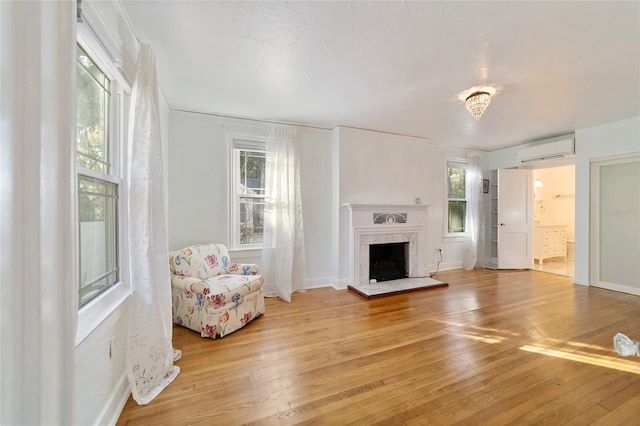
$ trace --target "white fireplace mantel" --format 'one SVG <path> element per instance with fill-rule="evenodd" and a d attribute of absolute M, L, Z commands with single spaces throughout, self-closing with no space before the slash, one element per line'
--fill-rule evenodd
<path fill-rule="evenodd" d="M 352 210 L 364 210 L 381 209 L 404 210 L 424 210 L 429 206 L 425 204 L 368 204 L 350 203 L 346 203 L 342 205 Z"/>
<path fill-rule="evenodd" d="M 373 244 L 399 242 L 405 242 L 409 244 L 408 272 L 410 277 L 418 277 L 424 274 L 425 235 L 426 231 L 427 209 L 428 205 L 420 204 L 353 204 L 349 203 L 342 205 L 349 209 L 350 215 L 350 247 L 349 262 L 350 280 L 353 285 L 369 283 L 369 246 Z"/>

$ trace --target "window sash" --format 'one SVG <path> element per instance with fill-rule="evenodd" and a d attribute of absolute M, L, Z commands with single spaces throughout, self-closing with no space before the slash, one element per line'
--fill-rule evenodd
<path fill-rule="evenodd" d="M 232 165 L 230 169 L 232 175 L 230 180 L 232 184 L 231 191 L 232 196 L 231 233 L 232 248 L 261 248 L 263 241 L 264 207 L 266 195 L 265 180 L 266 163 L 265 148 L 265 142 L 249 139 L 231 139 L 232 157 Z M 257 169 L 250 170 L 245 162 L 249 160 L 255 161 L 252 166 Z"/>
<path fill-rule="evenodd" d="M 253 197 L 239 196 L 239 202 L 240 212 L 239 219 L 240 245 L 248 245 L 263 244 L 263 239 L 264 215 L 265 196 L 251 196 Z"/>
<path fill-rule="evenodd" d="M 78 90 L 76 155 L 78 215 L 78 241 L 79 309 L 98 297 L 121 280 L 119 244 L 119 220 L 121 212 L 118 200 L 119 185 L 121 180 L 118 175 L 120 168 L 117 162 L 119 138 L 120 108 L 119 104 L 122 100 L 118 83 L 107 75 L 98 63 L 79 44 L 77 48 Z M 111 90 L 117 90 L 116 96 L 112 96 Z"/>
<path fill-rule="evenodd" d="M 264 205 L 265 201 L 265 177 L 266 161 L 265 152 L 252 149 L 238 148 L 238 188 L 239 228 L 239 242 L 240 246 L 248 246 L 258 245 L 263 243 Z M 254 166 L 258 168 L 251 173 L 247 164 L 251 158 L 255 161 Z"/>
<path fill-rule="evenodd" d="M 77 45 L 77 76 L 78 82 L 77 105 L 78 110 L 77 125 L 77 162 L 78 166 L 104 173 L 110 173 L 109 155 L 110 157 L 109 142 L 110 134 L 109 130 L 110 122 L 109 118 L 110 114 L 111 95 L 110 90 L 111 83 L 107 76 L 81 47 Z M 90 127 L 88 121 L 98 121 Z M 84 107 L 88 112 L 80 113 Z M 85 90 L 80 90 L 81 86 Z"/>
<path fill-rule="evenodd" d="M 466 201 L 456 200 L 450 200 L 448 203 L 448 233 L 464 233 L 466 229 Z"/>
<path fill-rule="evenodd" d="M 462 234 L 466 232 L 466 208 L 468 188 L 467 176 L 468 164 L 463 162 L 448 161 L 447 164 L 446 181 L 447 207 L 447 214 L 446 233 L 456 235 Z M 460 179 L 459 174 L 458 169 L 462 175 Z M 455 182 L 452 178 L 456 178 Z"/>
<path fill-rule="evenodd" d="M 119 185 L 79 174 L 78 179 L 78 223 L 80 264 L 79 275 L 79 307 L 83 306 L 119 281 L 118 252 L 118 198 L 117 193 Z"/>
<path fill-rule="evenodd" d="M 466 195 L 467 191 L 466 186 L 466 175 L 467 167 L 457 164 L 453 163 L 449 163 L 447 167 L 447 192 L 449 200 L 466 200 Z M 461 182 L 457 182 L 460 178 L 456 179 L 456 181 L 452 181 L 452 178 L 461 173 Z"/>

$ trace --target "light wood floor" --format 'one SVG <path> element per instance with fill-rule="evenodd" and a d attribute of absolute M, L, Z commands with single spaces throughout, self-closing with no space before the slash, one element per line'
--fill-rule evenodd
<path fill-rule="evenodd" d="M 196 333 L 180 327 L 174 327 L 174 346 L 183 350 L 183 358 L 177 363 L 182 371 L 175 381 L 147 406 L 138 406 L 129 398 L 118 424 L 154 425 L 287 424 L 303 423 L 324 425 L 349 424 L 438 424 L 567 424 L 640 425 L 640 358 L 619 358 L 612 346 L 612 337 L 619 331 L 640 339 L 640 297 L 574 285 L 569 278 L 532 271 L 443 271 L 436 276 L 451 286 L 366 301 L 351 292 L 322 288 L 294 295 L 292 304 L 267 298 L 266 314 L 239 331 L 220 340 L 203 339 Z"/>

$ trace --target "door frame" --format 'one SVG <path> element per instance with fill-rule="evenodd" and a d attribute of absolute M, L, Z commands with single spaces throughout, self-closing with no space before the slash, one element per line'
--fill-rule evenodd
<path fill-rule="evenodd" d="M 530 162 L 522 165 L 518 168 L 525 169 L 531 169 L 532 171 L 546 169 L 568 166 L 574 166 L 574 178 L 575 176 L 575 155 L 563 158 Z M 532 238 L 531 247 L 533 253 L 535 240 L 536 239 Z M 534 216 L 535 202 L 532 205 L 532 212 L 531 210 L 532 217 Z M 532 269 L 535 269 L 535 260 L 532 260 Z M 575 279 L 575 268 L 574 273 L 570 278 Z M 575 229 L 575 213 L 574 211 L 574 231 Z M 553 272 L 538 271 L 545 273 L 551 273 Z M 575 197 L 574 199 L 574 207 L 575 205 Z M 574 244 L 575 242 L 575 234 L 574 236 Z M 534 227 L 535 229 L 535 222 Z"/>

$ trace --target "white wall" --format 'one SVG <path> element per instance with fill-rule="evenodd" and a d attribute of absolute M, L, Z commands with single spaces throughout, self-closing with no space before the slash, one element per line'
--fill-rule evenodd
<path fill-rule="evenodd" d="M 591 281 L 590 274 L 590 244 L 598 244 L 598 235 L 591 235 L 590 226 L 590 201 L 591 197 L 590 174 L 590 166 L 592 162 L 614 156 L 625 156 L 640 153 L 640 116 L 588 128 L 576 129 L 575 134 L 575 250 L 575 272 L 574 283 L 584 285 L 589 285 Z M 490 152 L 488 156 L 490 169 L 518 167 L 517 153 L 520 148 L 534 145 L 537 143 L 525 143 L 520 145 Z M 547 166 L 560 165 L 548 162 Z M 625 243 L 621 242 L 621 249 L 625 248 Z"/>
<path fill-rule="evenodd" d="M 345 286 L 348 279 L 349 222 L 348 209 L 341 205 L 349 203 L 412 204 L 415 197 L 420 197 L 423 204 L 428 204 L 427 216 L 425 273 L 435 270 L 439 256 L 436 250 L 436 245 L 441 244 L 443 259 L 440 270 L 462 267 L 462 238 L 444 238 L 445 202 L 445 188 L 446 164 L 448 159 L 466 159 L 469 151 L 461 149 L 447 149 L 429 142 L 425 139 L 343 127 L 339 127 L 337 131 L 339 158 L 339 201 L 340 207 L 339 258 L 339 278 L 341 287 Z"/>
<path fill-rule="evenodd" d="M 128 299 L 115 310 L 75 348 L 75 377 L 76 403 L 75 424 L 81 425 L 98 424 L 115 424 L 130 393 L 126 372 L 127 324 L 127 313 Z M 110 355 L 110 340 L 113 335 L 115 339 L 115 352 Z"/>
<path fill-rule="evenodd" d="M 628 119 L 593 127 L 576 130 L 576 224 L 575 253 L 575 283 L 589 285 L 591 281 L 590 274 L 590 244 L 598 244 L 598 235 L 591 235 L 590 228 L 590 167 L 592 162 L 614 156 L 622 156 L 640 153 L 640 116 Z M 628 241 L 620 241 L 619 250 L 624 250 Z M 639 239 L 640 235 L 629 235 L 629 239 Z"/>
<path fill-rule="evenodd" d="M 307 285 L 311 287 L 331 285 L 344 289 L 348 275 L 348 215 L 343 203 L 413 203 L 414 197 L 421 197 L 423 204 L 429 204 L 425 264 L 430 271 L 435 270 L 437 259 L 436 244 L 441 244 L 443 251 L 441 270 L 461 267 L 463 238 L 444 238 L 444 201 L 446 162 L 449 158 L 466 159 L 468 151 L 459 149 L 444 149 L 423 139 L 341 127 L 332 131 L 299 127 L 303 207 L 307 272 Z M 172 110 L 170 117 L 169 170 L 169 244 L 171 250 L 197 243 L 215 241 L 230 246 L 229 219 L 228 147 L 230 134 L 264 137 L 269 131 L 270 124 L 254 121 Z M 259 252 L 244 260 L 260 263 Z M 235 256 L 246 255 L 240 251 Z"/>
<path fill-rule="evenodd" d="M 168 150 L 169 174 L 169 214 L 168 218 L 169 234 L 169 249 L 173 250 L 194 244 L 208 242 L 220 242 L 229 245 L 228 236 L 228 184 L 227 180 L 228 156 L 226 145 L 224 123 L 212 116 L 172 111 L 170 115 L 169 145 Z M 248 132 L 256 132 L 255 127 L 250 127 Z"/>
<path fill-rule="evenodd" d="M 332 262 L 332 250 L 333 244 L 332 233 L 334 228 L 333 203 L 334 198 L 332 181 L 333 177 L 332 156 L 332 136 L 330 131 L 324 130 L 300 128 L 300 169 L 302 190 L 307 278 L 307 287 L 313 287 L 335 285 L 334 266 Z"/>
<path fill-rule="evenodd" d="M 169 245 L 171 250 L 202 242 L 219 242 L 231 247 L 229 229 L 230 200 L 228 176 L 229 160 L 229 135 L 244 135 L 248 137 L 266 137 L 272 125 L 262 122 L 186 112 L 171 111 L 170 118 L 169 170 L 171 178 L 169 182 Z M 298 139 L 300 143 L 300 165 L 306 257 L 307 286 L 324 286 L 333 284 L 332 243 L 333 215 L 332 204 L 332 136 L 329 130 L 298 127 Z M 244 257 L 245 261 L 260 263 L 260 254 L 256 253 L 253 257 Z M 232 252 L 232 258 L 242 254 Z"/>

